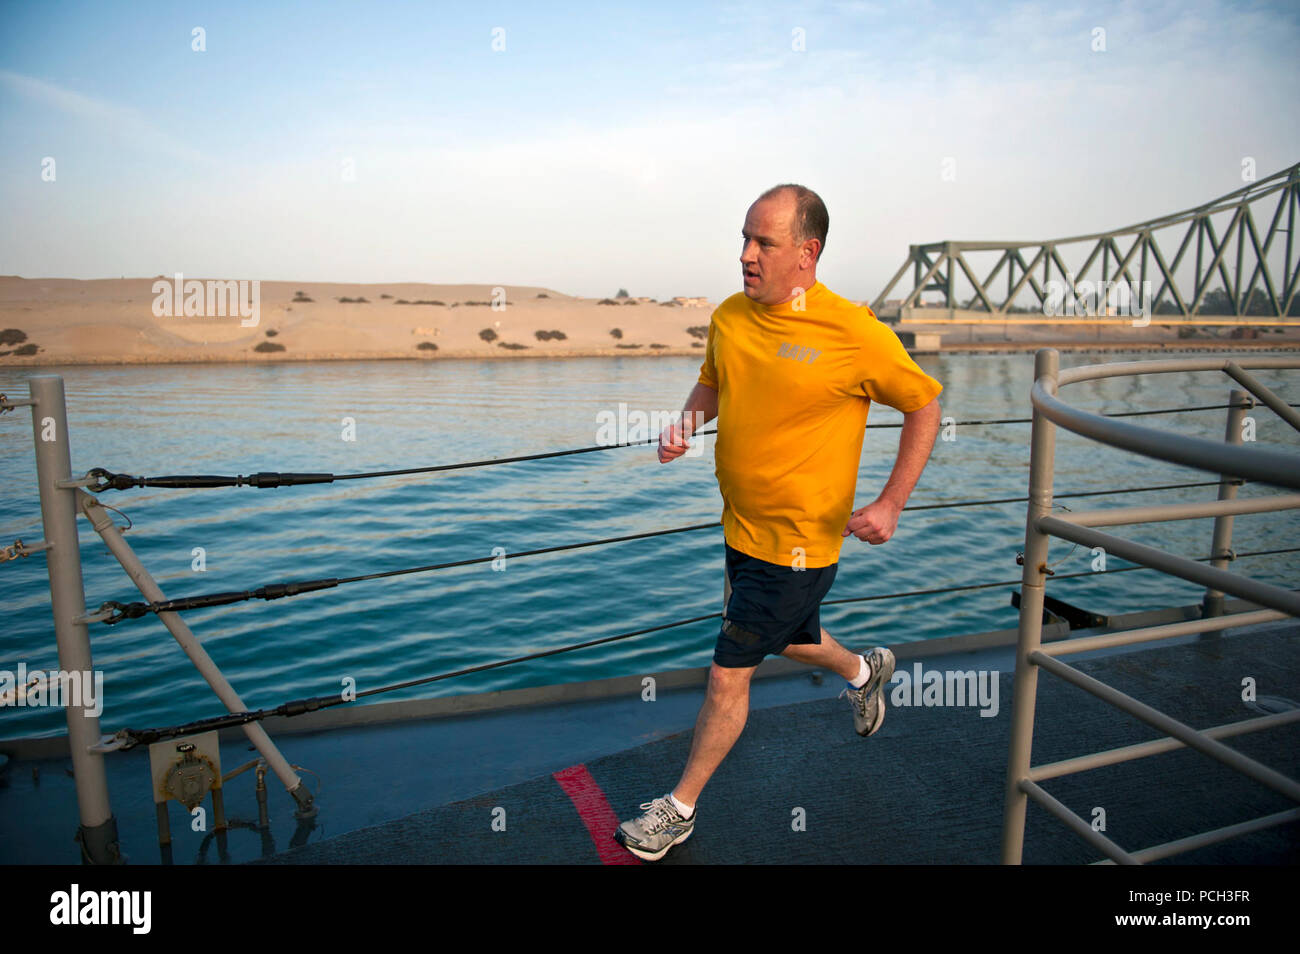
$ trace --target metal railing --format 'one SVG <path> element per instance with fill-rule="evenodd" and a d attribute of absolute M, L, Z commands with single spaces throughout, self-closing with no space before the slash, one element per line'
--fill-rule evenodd
<path fill-rule="evenodd" d="M 1001 854 L 1002 863 L 1017 864 L 1022 860 L 1027 802 L 1032 799 L 1113 862 L 1132 864 L 1158 859 L 1300 818 L 1299 808 L 1136 851 L 1127 851 L 1097 831 L 1037 783 L 1045 780 L 1189 746 L 1300 803 L 1300 783 L 1222 743 L 1219 739 L 1300 722 L 1300 709 L 1197 730 L 1062 662 L 1058 656 L 1207 632 L 1300 616 L 1300 593 L 1228 572 L 1233 516 L 1300 508 L 1300 493 L 1237 500 L 1235 478 L 1300 490 L 1300 455 L 1269 448 L 1247 448 L 1240 443 L 1247 393 L 1233 390 L 1224 443 L 1154 430 L 1075 409 L 1056 397 L 1062 385 L 1114 376 L 1223 370 L 1300 432 L 1300 417 L 1245 369 L 1298 369 L 1300 360 L 1292 358 L 1194 358 L 1093 365 L 1060 371 L 1058 352 L 1045 348 L 1036 355 L 1028 510 Z M 1053 536 L 1092 548 L 1207 586 L 1202 619 L 1043 645 L 1041 639 L 1049 541 Z M 1056 426 L 1108 445 L 1222 475 L 1218 500 L 1203 503 L 1121 508 L 1052 515 Z M 1040 667 L 1159 730 L 1166 738 L 1037 766 L 1030 765 L 1038 676 Z M 1195 518 L 1215 517 L 1211 567 L 1094 528 Z M 1267 609 L 1222 616 L 1224 593 L 1235 595 Z"/>
<path fill-rule="evenodd" d="M 319 588 L 314 584 L 354 582 L 401 573 L 421 572 L 481 562 L 475 559 L 375 573 L 347 579 L 276 585 L 245 593 L 218 594 L 168 601 L 109 516 L 109 508 L 87 492 L 141 486 L 227 486 L 234 482 L 256 487 L 412 473 L 540 459 L 605 448 L 587 448 L 491 461 L 349 475 L 305 474 L 259 474 L 252 478 L 183 477 L 141 478 L 110 474 L 99 467 L 79 479 L 71 473 L 68 418 L 62 377 L 40 374 L 29 379 L 30 399 L 13 401 L 0 394 L 0 412 L 27 405 L 32 408 L 37 470 L 45 537 L 33 546 L 18 541 L 0 561 L 46 551 L 60 668 L 71 673 L 92 671 L 87 623 L 110 623 L 104 608 L 90 613 L 86 607 L 75 521 L 80 510 L 149 604 L 140 604 L 159 618 L 223 704 L 229 715 L 145 734 L 162 738 L 238 725 L 258 751 L 265 766 L 279 779 L 296 803 L 298 817 L 306 817 L 314 812 L 313 798 L 296 771 L 257 722 L 268 714 L 296 714 L 343 701 L 337 697 L 322 697 L 285 704 L 276 709 L 251 712 L 179 615 L 180 610 L 258 596 L 268 599 Z M 1219 486 L 1220 502 L 1204 506 L 1217 507 L 1215 537 L 1209 565 L 1184 559 L 1178 565 L 1207 584 L 1206 613 L 1216 618 L 1080 640 L 1038 652 L 1033 663 L 1049 668 L 1056 662 L 1045 657 L 1075 651 L 1282 618 L 1286 613 L 1273 610 L 1222 616 L 1222 594 L 1244 595 L 1270 606 L 1269 599 L 1294 602 L 1294 593 L 1243 581 L 1223 569 L 1230 558 L 1232 515 L 1259 511 L 1261 504 L 1257 499 L 1235 500 L 1238 481 L 1222 478 L 1217 481 L 1059 494 L 1059 499 L 1110 494 L 1125 495 L 1187 487 Z M 69 746 L 75 775 L 81 821 L 78 835 L 86 861 L 101 863 L 120 860 L 115 820 L 110 808 L 102 757 L 119 746 L 126 729 L 113 736 L 100 735 L 99 719 L 87 716 L 74 698 L 67 707 Z M 1031 527 L 1035 515 L 1048 519 L 1052 501 L 1050 453 L 1044 458 L 1041 442 L 1053 440 L 1040 403 L 1056 400 L 1048 392 L 1035 393 L 1034 459 L 1041 462 L 1027 497 L 912 505 L 908 509 L 985 506 L 1030 500 Z M 1241 419 L 1252 404 L 1244 392 L 1236 391 L 1227 405 L 1120 412 L 1099 419 L 1116 440 L 1131 440 L 1148 449 L 1159 444 L 1150 438 L 1161 434 L 1119 420 L 1154 414 L 1228 408 L 1228 441 L 1239 440 Z M 497 662 L 364 690 L 354 699 L 562 652 L 577 650 L 718 616 L 709 614 Z M 1254 449 L 1233 464 L 1241 473 L 1266 482 L 1287 482 L 1275 479 L 1278 468 L 1293 481 L 1300 477 L 1300 459 Z M 1266 403 L 1299 428 L 1300 420 L 1289 405 L 1282 403 L 1238 366 L 1227 362 L 1191 362 L 1197 369 L 1224 368 L 1252 389 Z M 541 554 L 717 526 L 710 523 L 526 551 Z M 1110 525 L 1114 511 L 1073 513 L 1057 534 L 1091 532 L 1090 527 Z M 1294 720 L 1290 713 L 1204 731 L 1210 740 Z M 1063 763 L 1036 768 L 1026 779 L 1026 791 L 1041 792 L 1033 782 L 1087 766 Z M 918 591 L 937 594 L 1008 585 L 1009 580 Z M 1180 519 L 1188 507 L 1145 507 L 1144 511 L 1164 519 Z M 1249 367 L 1300 367 L 1300 360 L 1255 359 Z M 896 593 L 853 597 L 829 602 L 840 603 L 896 598 L 916 593 Z M 1282 499 L 1300 508 L 1300 495 L 1267 498 L 1270 510 Z M 1056 388 L 1055 352 L 1041 352 L 1039 362 L 1051 355 L 1051 392 Z M 1021 424 L 1027 419 L 962 422 L 972 424 Z M 1063 418 L 1077 413 L 1063 405 L 1051 411 Z M 1081 429 L 1097 426 L 1090 415 L 1075 423 Z M 1224 446 L 1203 441 L 1216 451 L 1213 460 L 1222 460 Z M 1095 370 L 1097 377 L 1119 372 L 1110 366 Z M 1147 569 L 1139 556 L 1136 566 L 1106 572 Z M 1037 618 L 1041 620 L 1042 593 L 1039 579 Z M 1027 560 L 1025 579 L 1036 564 Z M 1180 741 L 1146 744 L 1179 746 Z M 1111 758 L 1116 762 L 1136 755 L 1128 754 Z M 1151 371 L 1166 369 L 1148 361 Z M 1111 552 L 1124 556 L 1118 545 Z M 1026 556 L 1039 552 L 1030 546 Z M 1025 616 L 1022 609 L 1022 647 Z"/>

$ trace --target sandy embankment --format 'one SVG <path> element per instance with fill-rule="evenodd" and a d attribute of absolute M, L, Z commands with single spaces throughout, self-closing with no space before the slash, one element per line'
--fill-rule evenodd
<path fill-rule="evenodd" d="M 110 364 L 410 358 L 418 359 L 661 354 L 703 354 L 699 328 L 707 326 L 712 308 L 649 303 L 606 305 L 537 287 L 505 286 L 505 308 L 466 302 L 492 302 L 493 285 L 359 284 L 260 282 L 257 325 L 240 315 L 221 317 L 183 316 L 183 300 L 178 315 L 154 316 L 154 279 L 79 280 L 6 277 L 0 277 L 0 332 L 14 328 L 26 337 L 9 334 L 0 347 L 0 365 Z M 564 337 L 539 340 L 538 332 L 561 332 Z M 485 341 L 485 329 L 496 337 Z"/>
<path fill-rule="evenodd" d="M 649 301 L 608 305 L 539 287 L 505 286 L 505 308 L 493 309 L 493 285 L 367 284 L 260 282 L 256 326 L 242 316 L 184 316 L 184 300 L 173 302 L 175 314 L 154 315 L 156 278 L 91 280 L 0 278 L 0 368 L 69 364 L 128 364 L 392 359 L 503 358 L 651 355 L 700 355 L 713 306 L 667 305 Z M 1259 329 L 1254 339 L 1229 339 L 1229 328 L 1201 329 L 1195 338 L 1181 338 L 1177 325 L 1160 325 L 1157 318 L 1147 328 L 982 323 L 974 325 L 925 324 L 922 319 L 896 326 L 899 332 L 939 333 L 943 352 L 1031 351 L 1045 346 L 1068 350 L 1195 350 L 1232 351 L 1300 348 L 1300 328 Z"/>

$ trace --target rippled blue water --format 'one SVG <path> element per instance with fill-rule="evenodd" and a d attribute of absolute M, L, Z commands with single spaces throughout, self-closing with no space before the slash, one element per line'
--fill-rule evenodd
<path fill-rule="evenodd" d="M 630 358 L 44 369 L 67 380 L 74 474 L 97 466 L 139 475 L 303 470 L 347 473 L 534 453 L 597 443 L 597 413 L 678 408 L 695 380 L 698 359 Z M 631 448 L 471 470 L 294 488 L 108 491 L 99 496 L 135 522 L 126 537 L 169 597 L 446 562 L 716 520 L 722 506 L 712 471 L 712 438 L 705 438 L 704 455 L 660 466 L 650 448 Z M 344 676 L 367 688 L 717 611 L 721 600 L 723 552 L 720 528 L 508 561 L 503 572 L 485 564 L 356 584 L 270 603 L 257 601 L 186 613 L 187 621 L 251 708 L 340 691 Z M 895 538 L 881 548 L 848 540 L 830 599 L 1018 579 L 1025 504 L 906 513 Z M 222 708 L 157 618 L 91 627 L 95 664 L 105 672 L 104 730 L 170 724 L 221 713 Z M 641 673 L 708 664 L 717 623 L 710 621 L 379 697 L 383 699 L 483 691 Z M 829 606 L 822 611 L 826 628 L 852 646 L 901 642 L 1015 626 L 1007 588 Z M 1028 424 L 964 426 L 938 445 L 911 504 L 1022 496 L 1027 492 Z M 920 363 L 945 385 L 944 413 L 959 420 L 1028 416 L 1033 355 L 927 356 Z M 0 669 L 57 665 L 44 560 L 37 556 L 0 565 Z M 1225 403 L 1229 379 L 1208 373 L 1115 379 L 1073 386 L 1064 395 L 1076 406 L 1112 411 Z M 1101 449 L 1063 432 L 1058 439 L 1058 492 L 1205 480 L 1194 472 Z M 41 538 L 29 411 L 0 417 L 0 543 Z M 1196 602 L 1200 589 L 1149 571 L 1055 582 L 1050 593 L 1101 613 Z M 88 606 L 142 598 L 84 520 L 81 537 Z M 1296 546 L 1296 516 L 1238 517 L 1233 545 L 1240 551 Z M 868 430 L 859 478 L 859 505 L 869 502 L 890 473 L 898 430 Z M 1129 536 L 1195 557 L 1209 552 L 1209 520 L 1131 528 Z M 56 734 L 65 728 L 60 709 L 0 709 L 0 738 Z M 1182 433 L 1222 439 L 1224 411 L 1208 411 L 1144 419 Z M 1296 585 L 1300 562 L 1292 555 L 1244 561 L 1237 566 L 1266 581 Z M 1051 556 L 1061 574 L 1089 570 L 1090 553 L 1056 543 Z M 1256 411 L 1258 438 L 1296 445 L 1295 435 L 1267 411 Z M 1143 494 L 1144 503 L 1205 499 L 1213 489 Z M 25 397 L 24 373 L 0 373 L 0 391 Z M 1141 356 L 1063 355 L 1066 366 Z M 870 423 L 898 422 L 894 410 L 877 406 Z M 204 573 L 190 568 L 197 547 L 207 553 Z M 1282 374 L 1259 374 L 1286 395 Z M 355 421 L 355 441 L 343 440 L 345 417 Z M 1074 510 L 1108 502 L 1067 502 Z"/>

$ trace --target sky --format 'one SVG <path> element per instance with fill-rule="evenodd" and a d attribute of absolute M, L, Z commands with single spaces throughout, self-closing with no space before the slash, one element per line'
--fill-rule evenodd
<path fill-rule="evenodd" d="M 1192 206 L 1241 187 L 1247 161 L 1260 179 L 1300 160 L 1300 4 L 1202 1 L 1099 3 L 519 3 L 16 3 L 0 0 L 0 274 L 77 278 L 166 275 L 293 281 L 474 283 L 543 286 L 574 295 L 706 295 L 716 302 L 740 289 L 741 228 L 749 202 L 772 184 L 795 181 L 818 191 L 830 209 L 830 232 L 817 276 L 832 290 L 853 299 L 872 299 L 907 257 L 909 244 L 946 240 L 1040 240 L 1106 230 Z"/>

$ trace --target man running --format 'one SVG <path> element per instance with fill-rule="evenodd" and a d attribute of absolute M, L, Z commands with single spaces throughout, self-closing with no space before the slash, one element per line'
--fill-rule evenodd
<path fill-rule="evenodd" d="M 822 199 L 804 186 L 784 184 L 767 191 L 749 208 L 742 233 L 743 293 L 731 296 L 713 312 L 700 376 L 683 408 L 682 423 L 663 430 L 658 455 L 664 464 L 684 454 L 694 429 L 717 417 L 716 474 L 723 499 L 726 574 L 723 620 L 685 771 L 669 794 L 642 805 L 645 814 L 621 824 L 614 837 L 637 857 L 655 861 L 692 834 L 699 795 L 740 735 L 747 719 L 751 676 L 765 655 L 776 654 L 839 673 L 845 680 L 857 733 L 871 736 L 884 721 L 884 687 L 895 669 L 893 653 L 879 646 L 860 656 L 843 647 L 820 626 L 819 607 L 834 580 L 842 541 L 850 534 L 877 546 L 889 540 L 933 447 L 940 420 L 940 384 L 917 367 L 894 333 L 867 309 L 834 294 L 816 279 L 816 268 L 827 237 L 828 214 Z M 873 503 L 853 512 L 853 501 L 868 410 L 874 400 L 904 413 L 898 454 L 888 482 Z"/>

